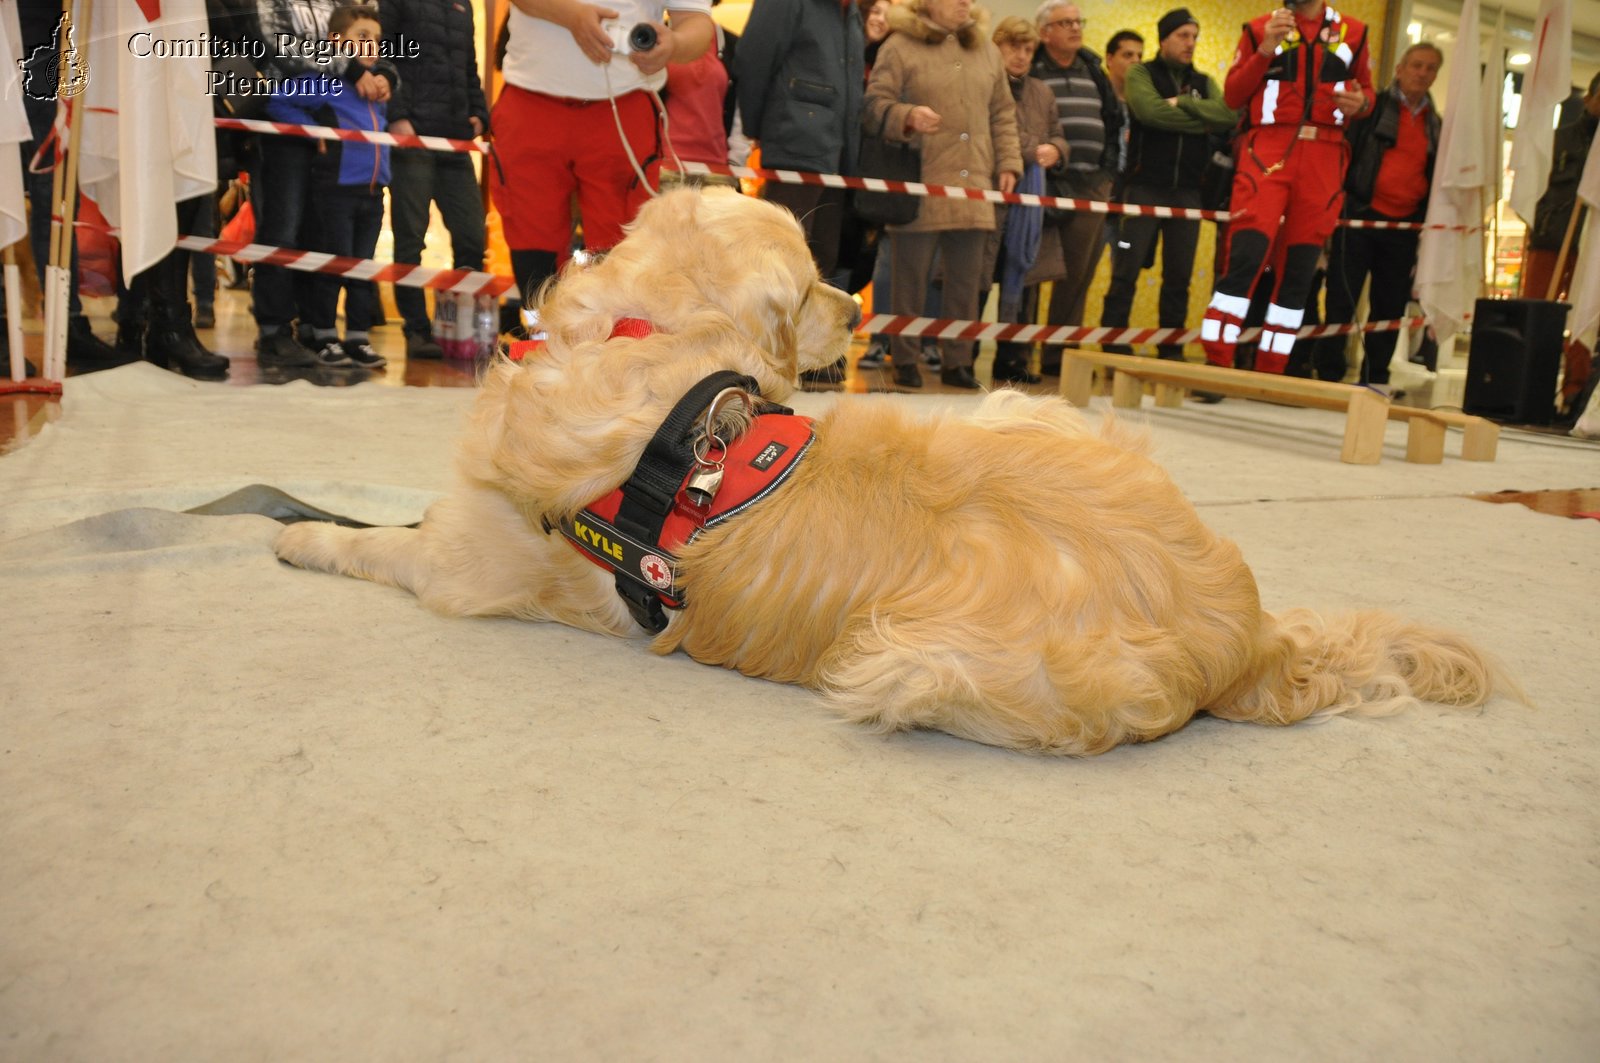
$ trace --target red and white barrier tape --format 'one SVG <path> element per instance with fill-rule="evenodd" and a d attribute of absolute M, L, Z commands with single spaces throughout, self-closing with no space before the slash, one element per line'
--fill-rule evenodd
<path fill-rule="evenodd" d="M 405 135 L 380 132 L 348 130 L 337 128 L 251 119 L 219 118 L 215 119 L 216 127 L 242 131 L 280 134 L 327 140 L 337 140 L 413 148 L 419 147 L 437 151 L 465 153 L 486 153 L 489 149 L 487 142 L 418 135 Z"/>
<path fill-rule="evenodd" d="M 1226 222 L 1231 218 L 1228 212 L 1175 207 L 1128 204 L 1096 200 L 1014 193 L 962 187 L 777 169 L 726 166 L 683 161 L 684 173 L 703 175 L 715 174 L 743 178 L 880 192 L 892 192 L 928 197 L 953 198 L 1031 206 L 1054 207 L 1093 213 Z M 1338 223 L 1346 227 L 1420 231 L 1426 229 L 1437 229 L 1463 233 L 1481 231 L 1481 226 L 1446 226 L 1407 222 L 1351 220 Z"/>
<path fill-rule="evenodd" d="M 1199 340 L 1200 330 L 1187 328 L 1125 328 L 989 323 L 920 317 L 874 314 L 866 317 L 856 331 L 863 333 L 942 339 L 1056 344 L 1067 343 L 1118 344 L 1183 344 Z M 1338 325 L 1304 326 L 1296 333 L 1301 340 L 1363 332 L 1395 331 L 1422 326 L 1426 318 L 1419 317 Z M 1249 342 L 1260 336 L 1261 328 L 1248 328 L 1241 333 L 1240 342 Z"/>
<path fill-rule="evenodd" d="M 309 272 L 339 275 L 358 279 L 476 295 L 498 296 L 515 288 L 515 278 L 478 271 L 430 268 L 417 265 L 387 263 L 314 252 L 273 247 L 266 245 L 192 236 L 180 236 L 176 246 L 190 251 L 223 255 L 243 262 L 268 264 Z"/>
<path fill-rule="evenodd" d="M 723 166 L 684 161 L 685 174 L 711 174 L 831 187 L 1057 208 L 1094 213 L 1227 222 L 1231 215 L 1226 211 L 1212 211 L 1189 208 L 1117 203 L 1098 200 L 1014 193 L 949 186 L 777 169 Z M 249 119 L 216 118 L 216 127 L 247 131 L 463 153 L 486 153 L 491 149 L 485 141 L 367 131 Z M 1464 233 L 1481 231 L 1481 226 L 1426 225 L 1421 223 L 1346 219 L 1338 224 L 1352 228 L 1417 231 L 1435 229 Z"/>
<path fill-rule="evenodd" d="M 298 270 L 477 295 L 497 296 L 516 287 L 514 278 L 477 271 L 436 269 L 413 265 L 387 263 L 328 254 L 192 236 L 179 236 L 177 246 L 190 251 L 223 255 L 240 261 L 281 266 Z M 872 313 L 857 327 L 857 333 L 986 341 L 1115 344 L 1183 344 L 1199 339 L 1198 328 L 1125 328 L 992 323 Z M 1393 331 L 1421 326 L 1426 319 L 1419 317 L 1343 325 L 1305 326 L 1297 332 L 1304 339 L 1364 332 Z M 1248 342 L 1259 336 L 1260 328 L 1243 331 L 1240 342 Z"/>

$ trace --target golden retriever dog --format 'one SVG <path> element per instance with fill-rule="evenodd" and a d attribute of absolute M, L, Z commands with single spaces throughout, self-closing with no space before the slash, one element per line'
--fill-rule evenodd
<path fill-rule="evenodd" d="M 1375 611 L 1325 619 L 1308 610 L 1264 613 L 1252 574 L 1235 544 L 1211 532 L 1133 432 L 1110 422 L 1097 433 L 1064 401 L 999 390 L 967 412 L 915 413 L 894 397 L 844 397 L 815 422 L 813 444 L 782 487 L 680 548 L 677 579 L 685 598 L 651 648 L 822 692 L 842 716 L 880 730 L 929 727 L 988 744 L 1041 753 L 1088 755 L 1173 732 L 1201 710 L 1229 720 L 1286 725 L 1323 712 L 1389 713 L 1417 699 L 1467 706 L 1483 703 L 1498 683 L 1495 667 L 1463 638 Z M 275 550 L 298 567 L 354 575 L 406 589 L 441 614 L 553 621 L 619 637 L 647 637 L 614 590 L 614 578 L 548 528 L 625 483 L 667 413 L 698 380 L 726 368 L 754 377 L 768 401 L 790 396 L 800 371 L 829 365 L 846 352 L 858 312 L 852 300 L 821 282 L 795 218 L 778 207 L 728 191 L 684 189 L 647 203 L 627 237 L 597 265 L 569 270 L 545 292 L 539 310 L 550 339 L 522 365 L 502 358 L 488 370 L 458 457 L 458 487 L 430 508 L 419 528 L 350 529 L 308 522 L 285 528 Z M 611 335 L 622 318 L 650 321 L 653 335 Z M 737 433 L 749 419 L 733 415 L 716 433 Z"/>

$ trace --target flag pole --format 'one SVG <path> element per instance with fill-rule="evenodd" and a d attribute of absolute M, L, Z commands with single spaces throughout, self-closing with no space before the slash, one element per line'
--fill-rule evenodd
<path fill-rule="evenodd" d="M 1586 205 L 1581 199 L 1576 202 L 1570 215 L 1563 241 L 1551 277 L 1545 297 L 1546 301 L 1554 301 L 1559 291 L 1562 276 L 1580 218 L 1586 209 Z"/>
<path fill-rule="evenodd" d="M 22 306 L 20 287 L 20 272 L 17 266 L 15 244 L 4 248 L 4 271 L 7 335 L 10 375 L 13 382 L 22 383 L 26 378 L 26 373 L 21 322 Z"/>
<path fill-rule="evenodd" d="M 47 303 L 47 320 L 45 357 L 46 379 L 60 382 L 65 378 L 66 346 L 71 289 L 76 280 L 71 269 L 78 184 L 77 178 L 83 107 L 75 102 L 70 107 L 68 139 L 64 165 L 58 165 L 55 180 L 57 191 L 54 199 L 59 220 L 52 232 L 50 281 L 54 288 L 54 298 Z M 83 5 L 82 32 L 86 41 L 91 33 L 93 2 L 88 0 Z M 70 22 L 72 0 L 63 0 L 63 12 Z M 63 32 L 63 51 L 68 36 Z"/>
<path fill-rule="evenodd" d="M 65 159 L 58 141 L 57 162 L 52 172 L 51 213 L 51 225 L 45 275 L 43 356 L 40 373 L 47 381 L 60 379 L 55 373 L 57 294 L 61 280 L 58 269 L 60 240 L 62 227 L 60 209 L 65 172 Z M 70 106 L 59 93 L 61 73 L 70 37 L 71 19 L 71 0 L 62 0 L 63 23 L 58 39 L 62 54 L 57 57 L 57 107 Z"/>

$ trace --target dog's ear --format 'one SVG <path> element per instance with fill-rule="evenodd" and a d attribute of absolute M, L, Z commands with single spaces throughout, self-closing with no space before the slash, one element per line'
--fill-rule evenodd
<path fill-rule="evenodd" d="M 796 322 L 801 307 L 818 276 L 800 225 L 787 209 L 725 189 L 711 188 L 701 195 L 694 224 L 719 246 L 719 266 L 705 274 L 710 285 L 705 294 L 709 302 L 722 308 L 748 340 L 766 354 L 774 370 L 791 379 L 796 371 Z"/>

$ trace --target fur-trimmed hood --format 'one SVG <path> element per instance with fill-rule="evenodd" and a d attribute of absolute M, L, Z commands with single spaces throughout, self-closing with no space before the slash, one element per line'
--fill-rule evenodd
<path fill-rule="evenodd" d="M 891 31 L 905 33 L 918 40 L 928 43 L 938 43 L 951 35 L 949 31 L 931 21 L 927 13 L 927 0 L 911 0 L 910 3 L 891 6 L 886 18 Z M 954 34 L 963 49 L 972 49 L 977 43 L 988 40 L 990 15 L 987 9 L 975 4 L 970 10 L 970 19 Z"/>

